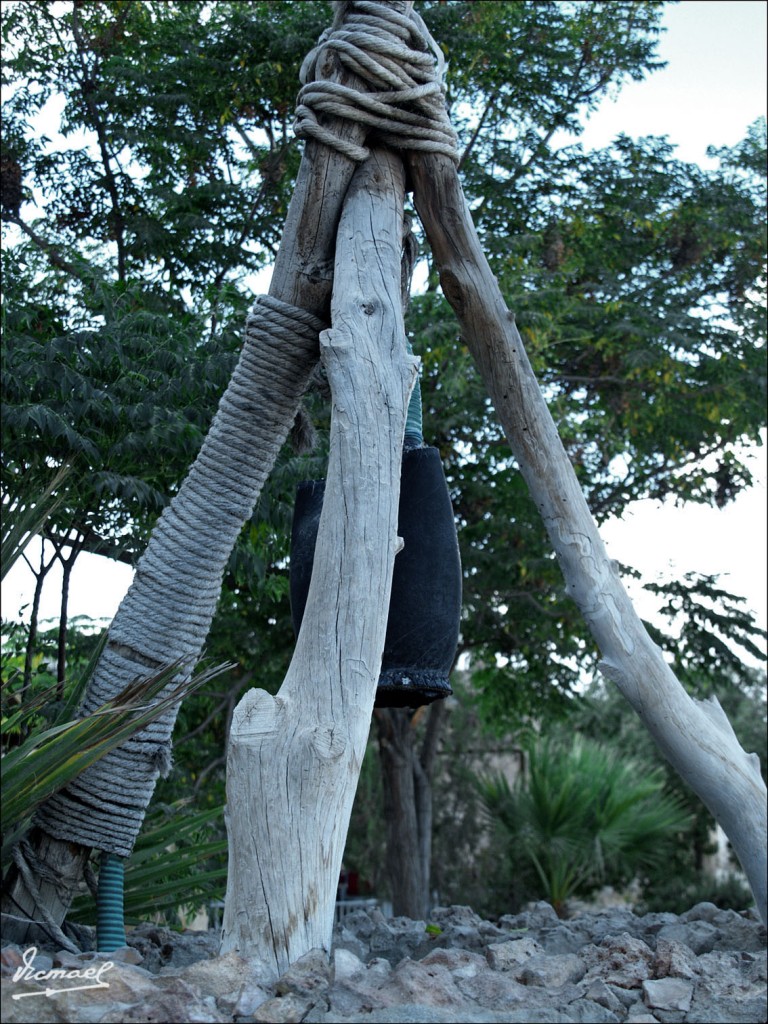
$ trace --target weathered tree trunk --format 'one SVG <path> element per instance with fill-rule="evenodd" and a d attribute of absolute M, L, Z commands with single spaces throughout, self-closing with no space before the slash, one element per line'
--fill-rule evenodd
<path fill-rule="evenodd" d="M 40 566 L 39 570 L 35 570 L 24 555 L 25 559 L 35 577 L 35 585 L 31 607 L 29 632 L 27 637 L 24 666 L 23 683 L 21 693 L 25 694 L 31 682 L 33 663 L 36 648 L 39 624 L 39 610 L 45 577 L 55 562 L 57 556 L 55 551 L 46 565 L 45 556 L 45 540 L 41 539 Z"/>
<path fill-rule="evenodd" d="M 338 233 L 331 330 L 321 336 L 321 348 L 333 395 L 331 450 L 311 585 L 293 660 L 277 698 L 258 690 L 249 690 L 236 709 L 230 734 L 227 771 L 229 872 L 221 950 L 260 956 L 277 975 L 312 947 L 330 951 L 336 893 L 350 813 L 366 744 L 383 650 L 397 536 L 401 452 L 407 403 L 416 375 L 416 360 L 407 354 L 399 287 L 403 221 L 404 172 L 400 158 L 379 150 L 359 168 L 348 193 Z"/>
<path fill-rule="evenodd" d="M 381 766 L 384 812 L 386 827 L 386 867 L 391 889 L 394 916 L 407 916 L 417 920 L 426 920 L 430 907 L 430 893 L 433 815 L 432 782 L 434 763 L 440 734 L 446 711 L 445 703 L 439 702 L 414 713 L 406 709 L 380 709 L 375 712 Z M 417 743 L 417 722 L 426 718 L 426 727 L 420 747 Z"/>
<path fill-rule="evenodd" d="M 761 778 L 757 754 L 745 754 L 716 698 L 701 702 L 690 697 L 669 668 L 660 649 L 651 641 L 621 582 L 614 562 L 609 559 L 530 365 L 519 334 L 480 245 L 454 164 L 439 155 L 410 157 L 409 162 L 415 204 L 433 250 L 444 293 L 451 304 L 498 413 L 510 445 L 545 524 L 565 578 L 567 590 L 578 605 L 603 656 L 602 670 L 619 688 L 646 725 L 663 754 L 706 805 L 727 834 L 749 880 L 763 921 L 767 921 L 766 788 Z"/>

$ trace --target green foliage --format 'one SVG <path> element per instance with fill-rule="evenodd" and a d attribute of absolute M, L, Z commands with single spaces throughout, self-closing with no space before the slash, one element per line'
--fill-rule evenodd
<path fill-rule="evenodd" d="M 503 773 L 479 780 L 481 796 L 494 823 L 502 827 L 509 838 L 508 855 L 512 875 L 530 898 L 545 898 L 561 913 L 568 898 L 593 892 L 598 886 L 626 884 L 639 872 L 664 863 L 675 836 L 689 825 L 689 819 L 679 800 L 663 792 L 663 773 L 658 769 L 625 757 L 622 752 L 577 735 L 567 742 L 548 739 L 535 742 L 528 747 L 525 768 L 511 787 Z"/>
<path fill-rule="evenodd" d="M 643 588 L 666 598 L 658 612 L 678 628 L 674 641 L 659 630 L 652 630 L 660 642 L 673 653 L 673 667 L 678 678 L 691 692 L 703 697 L 715 693 L 719 695 L 742 680 L 749 685 L 750 675 L 745 659 L 753 664 L 764 662 L 766 658 L 765 648 L 766 632 L 756 626 L 752 614 L 743 609 L 746 601 L 727 592 L 719 585 L 717 577 L 688 573 L 680 579 L 668 581 L 664 584 L 646 583 Z"/>
<path fill-rule="evenodd" d="M 77 683 L 68 685 L 64 700 L 59 696 L 57 683 L 47 687 L 18 685 L 24 676 L 12 657 L 4 656 L 2 682 L 2 853 L 3 875 L 10 862 L 12 848 L 29 832 L 36 809 L 95 762 L 166 711 L 231 666 L 225 664 L 200 672 L 190 679 L 189 667 L 180 662 L 169 665 L 163 671 L 135 679 L 115 698 L 85 717 L 76 717 L 77 708 L 106 641 L 106 631 L 94 647 Z M 222 815 L 220 808 L 160 823 L 157 814 L 138 851 L 130 877 L 127 904 L 132 915 L 146 914 L 166 905 L 176 907 L 210 897 L 212 885 L 219 894 L 226 871 L 221 862 L 227 841 L 217 837 L 203 841 L 205 828 Z M 25 544 L 42 529 L 60 497 L 60 488 L 68 473 L 58 471 L 40 495 L 34 495 L 27 480 L 25 496 L 7 504 L 3 520 L 3 554 L 6 570 L 21 556 Z"/>
<path fill-rule="evenodd" d="M 199 675 L 193 685 L 189 681 L 170 686 L 185 666 L 174 664 L 162 672 L 129 684 L 113 701 L 109 701 L 91 715 L 74 720 L 67 720 L 43 730 L 31 730 L 22 744 L 4 754 L 3 763 L 2 817 L 7 834 L 3 842 L 3 859 L 10 853 L 10 849 L 29 829 L 32 815 L 42 802 L 64 787 L 96 761 L 181 700 L 194 685 L 200 685 L 210 677 L 210 672 Z M 31 717 L 37 715 L 42 704 L 50 699 L 50 694 L 41 694 L 35 702 L 24 705 L 8 716 L 7 725 L 10 732 L 28 724 Z"/>
<path fill-rule="evenodd" d="M 51 478 L 38 498 L 19 493 L 3 502 L 2 549 L 0 555 L 0 579 L 4 579 L 8 572 L 20 557 L 31 539 L 38 535 L 62 500 L 61 488 L 69 473 L 69 467 L 65 466 Z"/>
<path fill-rule="evenodd" d="M 197 451 L 234 364 L 232 335 L 219 336 L 205 348 L 198 343 L 205 327 L 200 318 L 175 308 L 142 286 L 98 283 L 90 294 L 87 326 L 75 328 L 62 320 L 40 325 L 32 298 L 33 272 L 18 273 L 13 256 L 6 262 L 6 309 L 2 355 L 3 391 L 3 491 L 14 494 L 21 478 L 42 481 L 51 465 L 69 464 L 70 474 L 58 512 L 50 518 L 49 530 L 60 536 L 75 527 L 89 550 L 135 559 L 158 512 L 163 508 Z"/>
<path fill-rule="evenodd" d="M 507 869 L 507 840 L 500 830 L 488 830 L 486 813 L 477 786 L 477 774 L 490 775 L 503 763 L 519 766 L 522 754 L 515 732 L 500 736 L 490 730 L 478 711 L 477 703 L 465 680 L 458 674 L 453 674 L 452 685 L 454 692 L 435 768 L 433 790 L 432 888 L 440 905 L 469 905 L 479 914 L 493 919 L 510 908 L 511 881 Z"/>
<path fill-rule="evenodd" d="M 20 471 L 40 472 L 46 458 L 72 462 L 74 481 L 65 510 L 83 547 L 135 562 L 154 520 L 193 459 L 232 367 L 251 273 L 273 259 L 297 170 L 299 150 L 291 128 L 298 66 L 332 16 L 329 4 L 87 2 L 60 6 L 16 4 L 2 21 L 7 54 L 3 128 L 5 148 L 21 177 L 21 198 L 3 207 L 7 235 L 4 361 L 4 483 L 10 492 Z M 473 3 L 459 1 L 418 7 L 448 59 L 448 100 L 462 148 L 461 174 L 483 245 L 517 321 L 595 515 L 619 515 L 632 499 L 671 493 L 688 500 L 727 503 L 751 480 L 735 445 L 754 438 L 765 421 L 764 326 L 759 315 L 762 291 L 765 128 L 754 125 L 741 145 L 719 151 L 720 169 L 706 172 L 677 160 L 667 139 L 620 139 L 594 154 L 561 143 L 564 130 L 578 134 L 590 109 L 628 80 L 640 81 L 655 68 L 663 4 L 620 1 L 593 4 Z M 489 720 L 523 720 L 536 710 L 559 715 L 580 674 L 595 663 L 595 647 L 563 590 L 558 566 L 445 302 L 431 284 L 412 304 L 408 327 L 424 366 L 425 427 L 443 457 L 458 518 L 465 576 L 464 649 L 471 654 Z M 292 490 L 296 480 L 324 470 L 283 456 L 287 474 L 271 483 L 237 549 L 226 584 L 237 598 L 224 613 L 231 624 L 247 578 L 258 578 L 265 605 L 247 598 L 243 634 L 273 617 Z M 60 131 L 35 132 L 38 115 L 56 110 Z M 328 411 L 313 399 L 317 419 Z M 716 469 L 702 468 L 716 452 Z"/>
<path fill-rule="evenodd" d="M 645 893 L 635 908 L 635 912 L 641 915 L 648 913 L 664 913 L 683 914 L 698 903 L 709 902 L 722 909 L 729 909 L 740 912 L 754 905 L 754 895 L 743 877 L 731 872 L 722 879 L 701 874 L 696 877 L 681 876 L 668 871 L 657 879 L 652 887 L 646 886 Z"/>

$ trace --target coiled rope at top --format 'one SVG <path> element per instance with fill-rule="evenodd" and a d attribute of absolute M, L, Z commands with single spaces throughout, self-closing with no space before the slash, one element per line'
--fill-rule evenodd
<path fill-rule="evenodd" d="M 317 45 L 305 58 L 300 73 L 302 87 L 297 100 L 295 131 L 299 137 L 312 138 L 359 162 L 367 158 L 369 149 L 343 139 L 320 123 L 317 115 L 325 114 L 367 125 L 375 131 L 379 140 L 393 148 L 441 153 L 458 163 L 457 140 L 446 111 L 443 54 L 429 33 L 421 17 L 413 11 L 405 15 L 386 5 L 368 0 L 343 0 L 336 3 L 334 25 L 322 34 Z M 332 51 L 343 67 L 363 80 L 371 91 L 367 92 L 316 77 L 328 49 Z"/>

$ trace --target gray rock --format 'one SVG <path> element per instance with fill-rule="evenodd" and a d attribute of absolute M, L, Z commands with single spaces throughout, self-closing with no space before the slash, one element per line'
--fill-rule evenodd
<path fill-rule="evenodd" d="M 490 966 L 486 957 L 471 951 L 455 949 L 440 949 L 432 952 L 420 962 L 426 968 L 437 964 L 448 969 L 457 988 L 468 1003 L 495 1010 L 502 1006 L 509 1007 L 526 1004 L 526 988 L 509 975 L 495 970 Z"/>
<path fill-rule="evenodd" d="M 697 977 L 697 959 L 690 947 L 685 944 L 662 938 L 657 941 L 653 965 L 653 973 L 656 978 L 674 977 L 692 980 Z"/>
<path fill-rule="evenodd" d="M 658 1018 L 651 1013 L 642 1003 L 636 1003 L 627 1011 L 626 1024 L 658 1024 Z"/>
<path fill-rule="evenodd" d="M 360 958 L 352 952 L 343 947 L 335 949 L 333 957 L 333 973 L 334 985 L 347 982 L 351 982 L 365 974 L 366 966 Z"/>
<path fill-rule="evenodd" d="M 691 982 L 680 978 L 667 977 L 661 979 L 644 981 L 642 987 L 644 1000 L 649 1007 L 667 1010 L 687 1012 L 690 1007 L 693 995 L 694 987 Z"/>
<path fill-rule="evenodd" d="M 295 993 L 289 992 L 284 995 L 269 999 L 260 1005 L 252 1015 L 252 1020 L 261 1024 L 298 1024 L 304 1020 L 315 1005 L 311 998 L 300 996 Z"/>
<path fill-rule="evenodd" d="M 78 978 L 52 979 L 37 981 L 11 978 L 3 979 L 2 992 L 2 1018 L 4 1022 L 49 1021 L 70 1021 L 82 1024 L 105 1020 L 119 1004 L 122 1012 L 153 999 L 156 992 L 155 981 L 148 972 L 134 965 L 116 964 L 111 968 L 108 961 L 100 973 L 97 966 L 84 960 L 81 964 L 82 975 Z M 96 983 L 101 982 L 100 987 L 84 989 L 79 986 Z M 92 967 L 99 974 L 86 974 Z"/>
<path fill-rule="evenodd" d="M 486 957 L 491 967 L 501 971 L 517 969 L 521 965 L 536 956 L 541 955 L 544 951 L 541 945 L 529 936 L 525 935 L 505 942 L 498 942 L 488 946 L 486 950 Z"/>
<path fill-rule="evenodd" d="M 720 908 L 710 902 L 700 902 L 679 916 L 682 922 L 703 921 L 713 923 L 717 917 L 721 914 Z"/>
<path fill-rule="evenodd" d="M 340 1016 L 330 1012 L 324 1019 L 322 1024 L 360 1024 L 364 1020 L 365 1024 L 516 1024 L 524 1022 L 543 1022 L 545 1018 L 528 1016 L 524 1010 L 518 1013 L 494 1012 L 479 1009 L 457 1013 L 451 1010 L 406 1003 L 401 1005 L 375 1010 L 361 1018 L 360 1016 Z M 561 1021 L 568 1024 L 570 1018 L 559 1016 L 547 1018 L 556 1024 Z"/>
<path fill-rule="evenodd" d="M 651 978 L 651 963 L 653 959 L 653 952 L 646 943 L 626 932 L 619 935 L 606 937 L 600 946 L 587 946 L 580 954 L 587 967 L 587 978 L 601 977 L 606 983 L 622 989 L 639 989 L 643 981 Z"/>
<path fill-rule="evenodd" d="M 661 928 L 658 934 L 658 938 L 682 943 L 689 947 L 697 956 L 713 950 L 718 940 L 722 938 L 722 933 L 713 925 L 700 919 L 688 922 L 680 922 L 673 924 L 668 924 Z"/>
<path fill-rule="evenodd" d="M 597 1004 L 617 1015 L 621 1015 L 625 1011 L 625 1007 L 611 986 L 607 985 L 602 978 L 597 977 L 592 979 L 589 983 L 584 985 L 584 999 Z"/>
<path fill-rule="evenodd" d="M 346 924 L 338 925 L 334 933 L 333 945 L 335 950 L 343 949 L 349 951 L 362 960 L 366 957 L 368 951 L 368 947 L 365 941 L 353 932 Z"/>
<path fill-rule="evenodd" d="M 623 1020 L 623 1016 L 618 1015 L 614 1012 L 601 1004 L 587 999 L 580 999 L 568 1004 L 568 1014 L 570 1019 L 581 1024 L 612 1024 Z"/>
<path fill-rule="evenodd" d="M 258 960 L 218 954 L 216 933 L 177 933 L 147 925 L 130 933 L 129 948 L 110 954 L 73 954 L 41 946 L 39 964 L 79 971 L 109 964 L 108 987 L 46 996 L 44 983 L 13 980 L 26 952 L 10 945 L 0 952 L 3 1021 L 63 1024 L 140 1024 L 173 1020 L 230 1024 L 301 1021 L 305 1024 L 398 1024 L 407 1021 L 417 1024 L 613 1024 L 705 1024 L 728 1021 L 737 1024 L 762 1024 L 766 1019 L 766 932 L 750 912 L 739 914 L 702 903 L 680 917 L 663 913 L 640 917 L 619 906 L 560 920 L 548 904 L 536 904 L 524 913 L 484 922 L 468 907 L 439 908 L 429 924 L 404 918 L 388 919 L 377 909 L 357 910 L 334 929 L 333 968 L 323 951 L 312 951 L 275 982 Z M 25 990 L 36 993 L 20 1001 L 12 998 Z"/>
<path fill-rule="evenodd" d="M 375 909 L 370 913 L 373 926 L 369 935 L 365 940 L 372 955 L 388 959 L 394 965 L 405 957 L 410 957 L 428 938 L 425 922 L 402 917 L 386 919 L 379 909 Z M 352 925 L 347 921 L 347 928 L 352 931 Z M 362 937 L 358 932 L 358 938 Z"/>
<path fill-rule="evenodd" d="M 180 941 L 179 933 L 169 929 L 149 924 L 143 924 L 128 931 L 127 938 L 129 946 L 137 950 L 142 956 L 142 965 L 155 974 L 165 967 L 183 967 L 200 960 L 216 957 L 219 951 L 220 935 L 215 931 L 205 932 L 191 931 L 180 933 L 184 941 Z"/>
<path fill-rule="evenodd" d="M 114 962 L 127 963 L 137 965 L 143 963 L 143 957 L 138 950 L 127 945 L 110 952 L 109 954 L 96 954 L 97 957 L 105 957 Z"/>
<path fill-rule="evenodd" d="M 214 998 L 203 994 L 178 978 L 159 979 L 154 985 L 152 994 L 127 1009 L 116 1007 L 98 1019 L 100 1024 L 156 1024 L 160 1021 L 183 1021 L 189 1024 L 225 1024 L 230 1018 L 218 1010 Z"/>
<path fill-rule="evenodd" d="M 593 935 L 591 930 L 586 926 L 586 922 L 582 920 L 567 924 L 560 923 L 552 927 L 543 927 L 539 933 L 539 939 L 546 953 L 554 954 L 576 953 L 586 944 L 597 941 L 602 938 L 602 934 L 596 939 Z"/>
<path fill-rule="evenodd" d="M 532 985 L 544 987 L 548 989 L 557 989 L 567 984 L 581 980 L 586 975 L 586 968 L 584 962 L 576 954 L 548 955 L 544 954 L 530 959 L 515 972 L 514 977 L 525 985 Z"/>
<path fill-rule="evenodd" d="M 732 910 L 720 910 L 712 922 L 721 934 L 714 947 L 716 949 L 726 949 L 757 952 L 764 952 L 768 941 L 766 930 L 759 921 L 753 918 L 749 912 L 739 913 Z"/>
<path fill-rule="evenodd" d="M 214 997 L 219 1008 L 222 1012 L 240 1016 L 249 1015 L 272 995 L 272 979 L 265 965 L 260 961 L 239 956 L 236 952 L 230 952 L 220 957 L 199 961 L 183 968 L 163 968 L 160 977 L 180 977 L 188 984 L 209 996 Z"/>
<path fill-rule="evenodd" d="M 370 939 L 374 929 L 374 921 L 371 913 L 363 909 L 359 909 L 346 914 L 343 920 L 343 924 L 336 926 L 336 933 L 342 932 L 346 931 L 364 941 Z M 384 920 L 383 915 L 379 913 L 377 920 L 380 918 Z"/>
<path fill-rule="evenodd" d="M 462 905 L 452 905 L 448 907 L 435 907 L 430 916 L 432 922 L 443 928 L 450 926 L 480 927 L 483 923 L 482 919 L 468 906 Z"/>
<path fill-rule="evenodd" d="M 531 1006 L 530 989 L 516 981 L 508 974 L 503 974 L 489 969 L 472 977 L 458 978 L 457 986 L 469 1005 L 473 1005 L 496 1011 L 502 1007 L 510 1011 L 514 1008 Z"/>
<path fill-rule="evenodd" d="M 397 997 L 391 1001 L 412 1003 L 420 1005 L 458 1009 L 464 1006 L 466 1001 L 447 967 L 442 964 L 426 964 L 416 961 L 404 960 L 394 970 L 387 995 Z"/>
<path fill-rule="evenodd" d="M 358 1018 L 374 1009 L 384 1007 L 390 1003 L 387 994 L 393 969 L 388 960 L 381 958 L 375 958 L 366 965 L 352 954 L 345 950 L 338 950 L 334 955 L 334 979 L 329 994 L 330 1010 L 337 1014 L 352 1016 L 357 1014 Z"/>
<path fill-rule="evenodd" d="M 275 985 L 275 994 L 280 995 L 291 993 L 316 999 L 324 998 L 330 986 L 331 970 L 329 959 L 322 949 L 313 949 L 305 954 L 289 967 Z"/>
<path fill-rule="evenodd" d="M 635 989 L 629 989 L 614 985 L 609 985 L 608 987 L 624 1007 L 628 1008 L 636 1004 L 642 997 L 642 992 Z"/>

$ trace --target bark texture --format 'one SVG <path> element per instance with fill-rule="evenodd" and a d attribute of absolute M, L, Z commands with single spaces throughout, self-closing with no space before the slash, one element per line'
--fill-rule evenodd
<path fill-rule="evenodd" d="M 465 340 L 477 364 L 521 470 L 546 527 L 564 575 L 567 591 L 578 605 L 603 656 L 602 672 L 615 683 L 641 718 L 666 758 L 699 796 L 727 834 L 751 885 L 761 917 L 766 923 L 766 788 L 761 777 L 757 755 L 744 752 L 716 698 L 701 702 L 690 697 L 668 667 L 661 651 L 650 639 L 621 582 L 615 562 L 609 558 L 529 362 L 518 331 L 484 255 L 454 165 L 438 155 L 409 159 L 415 204 L 433 250 L 444 292 L 456 313 Z"/>
<path fill-rule="evenodd" d="M 277 698 L 253 689 L 240 701 L 232 720 L 227 769 L 229 872 L 221 949 L 264 959 L 276 976 L 312 947 L 330 951 L 336 892 L 350 813 L 368 734 L 383 650 L 397 536 L 401 451 L 408 398 L 415 379 L 417 361 L 406 352 L 399 285 L 403 222 L 404 177 L 401 158 L 376 150 L 356 174 L 348 193 L 338 233 L 331 330 L 321 336 L 321 348 L 333 395 L 330 462 L 309 593 L 293 660 Z"/>

